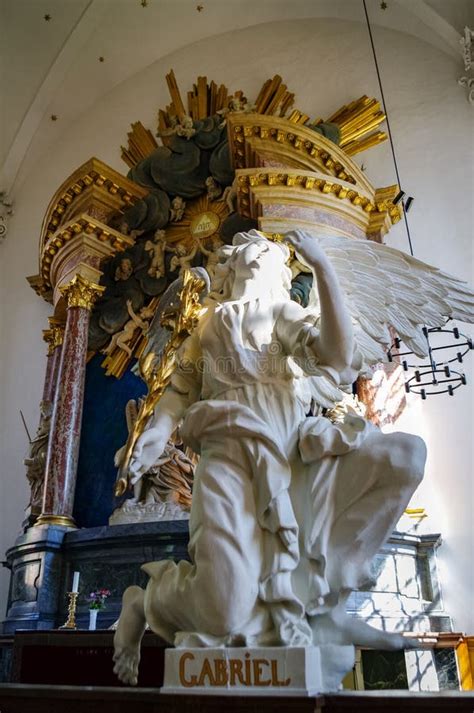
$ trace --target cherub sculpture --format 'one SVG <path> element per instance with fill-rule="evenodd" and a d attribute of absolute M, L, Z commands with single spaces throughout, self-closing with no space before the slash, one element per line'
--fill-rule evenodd
<path fill-rule="evenodd" d="M 223 244 L 223 243 L 219 236 L 215 234 L 211 239 L 209 248 L 205 246 L 202 240 L 197 239 L 201 253 L 207 258 L 205 267 L 211 281 L 214 276 L 220 257 L 219 251 Z"/>
<path fill-rule="evenodd" d="M 192 117 L 188 115 L 184 115 L 180 120 L 176 117 L 171 117 L 171 126 L 168 128 L 158 132 L 158 136 L 165 137 L 176 135 L 187 139 L 188 140 L 197 133 L 196 131 Z"/>
<path fill-rule="evenodd" d="M 145 230 L 139 229 L 131 229 L 126 220 L 122 216 L 122 219 L 120 220 L 118 228 L 120 232 L 131 237 L 133 239 L 135 239 L 143 234 Z"/>
<path fill-rule="evenodd" d="M 133 273 L 133 266 L 132 262 L 130 258 L 121 258 L 117 267 L 114 274 L 114 279 L 116 282 L 121 281 L 125 281 L 129 279 Z"/>
<path fill-rule="evenodd" d="M 140 643 L 146 625 L 177 647 L 252 645 L 281 646 L 319 646 L 324 661 L 341 646 L 355 645 L 387 650 L 408 647 L 414 639 L 376 629 L 346 614 L 347 596 L 368 580 L 371 560 L 394 527 L 423 476 L 426 452 L 422 439 L 403 433 L 384 434 L 361 416 L 348 412 L 341 423 L 333 423 L 321 414 L 321 407 L 331 407 L 341 399 L 341 390 L 370 364 L 380 360 L 390 342 L 389 325 L 419 354 L 427 350 L 421 326 L 441 326 L 447 317 L 473 319 L 473 295 L 461 282 L 396 250 L 366 241 L 293 232 L 284 237 L 287 244 L 271 242 L 257 231 L 236 234 L 232 246 L 225 246 L 202 316 L 192 334 L 183 343 L 177 368 L 149 424 L 136 443 L 129 466 L 133 474 L 145 473 L 161 454 L 178 422 L 183 441 L 201 456 L 196 470 L 190 521 L 189 561 L 161 561 L 143 565 L 150 578 L 145 591 L 136 586 L 126 590 L 115 640 L 115 671 L 121 680 L 136 685 Z M 311 268 L 314 276 L 312 299 L 307 310 L 290 300 L 289 245 L 301 262 Z"/>
<path fill-rule="evenodd" d="M 226 203 L 230 214 L 236 211 L 235 205 L 237 198 L 238 193 L 237 188 L 234 184 L 226 187 L 222 195 L 221 200 Z"/>
<path fill-rule="evenodd" d="M 151 260 L 148 270 L 148 275 L 157 279 L 164 276 L 166 271 L 165 264 L 165 251 L 166 245 L 165 238 L 166 234 L 164 230 L 159 229 L 154 232 L 153 240 L 147 240 L 144 247 L 145 251 L 149 253 Z"/>
<path fill-rule="evenodd" d="M 222 193 L 222 189 L 215 179 L 211 176 L 208 176 L 205 181 L 206 188 L 207 194 L 209 201 L 215 201 L 220 197 Z"/>
<path fill-rule="evenodd" d="M 170 217 L 170 222 L 176 222 L 180 221 L 183 217 L 185 211 L 186 205 L 184 199 L 180 196 L 175 196 L 171 202 Z"/>
<path fill-rule="evenodd" d="M 245 97 L 237 96 L 232 96 L 228 102 L 228 106 L 222 109 L 217 111 L 217 114 L 222 117 L 221 123 L 219 125 L 222 129 L 226 124 L 226 118 L 229 113 L 238 112 L 248 113 L 252 113 L 256 111 L 256 107 L 254 104 L 250 104 Z"/>
<path fill-rule="evenodd" d="M 122 329 L 114 334 L 107 347 L 100 351 L 108 356 L 117 348 L 123 350 L 131 358 L 133 353 L 129 344 L 134 335 L 138 327 L 145 335 L 154 314 L 154 309 L 150 307 L 143 307 L 137 315 L 133 309 L 131 300 L 127 300 L 127 310 L 131 319 L 127 321 Z"/>
<path fill-rule="evenodd" d="M 173 246 L 168 245 L 166 249 L 174 254 L 170 261 L 169 270 L 171 273 L 179 269 L 179 275 L 182 275 L 184 271 L 190 267 L 199 247 L 198 243 L 195 244 L 190 248 L 180 243 Z"/>

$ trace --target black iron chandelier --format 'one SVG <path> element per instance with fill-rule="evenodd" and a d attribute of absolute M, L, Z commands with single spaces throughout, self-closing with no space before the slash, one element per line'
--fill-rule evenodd
<path fill-rule="evenodd" d="M 409 350 L 403 351 L 403 343 L 399 338 L 395 339 L 387 354 L 389 362 L 398 361 L 405 372 L 413 371 L 413 375 L 405 380 L 405 392 L 419 394 L 424 401 L 428 396 L 448 393 L 451 397 L 459 387 L 467 384 L 466 374 L 459 370 L 458 364 L 463 364 L 464 358 L 468 352 L 474 349 L 473 340 L 460 332 L 457 327 L 451 329 L 445 328 L 423 328 L 423 333 L 426 339 L 428 350 L 428 362 L 410 363 L 407 358 L 416 357 L 414 352 Z M 453 341 L 446 343 L 437 344 L 437 338 L 441 335 L 450 335 Z M 456 365 L 456 370 L 452 365 Z"/>

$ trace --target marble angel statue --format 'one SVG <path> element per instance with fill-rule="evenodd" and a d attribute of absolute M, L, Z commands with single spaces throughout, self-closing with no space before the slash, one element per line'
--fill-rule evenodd
<path fill-rule="evenodd" d="M 426 453 L 422 439 L 403 433 L 385 434 L 358 415 L 348 414 L 342 423 L 333 423 L 322 415 L 321 407 L 332 407 L 367 365 L 381 360 L 390 341 L 389 325 L 418 353 L 426 351 L 422 325 L 439 326 L 450 316 L 466 321 L 472 318 L 473 295 L 461 282 L 392 248 L 365 241 L 292 232 L 280 243 L 268 241 L 258 230 L 235 235 L 232 246 L 224 246 L 198 326 L 183 343 L 177 368 L 148 426 L 137 441 L 130 463 L 131 473 L 142 474 L 161 456 L 170 435 L 179 423 L 182 441 L 201 456 L 195 472 L 190 522 L 189 561 L 158 561 L 142 566 L 150 578 L 145 591 L 135 586 L 126 590 L 115 640 L 115 671 L 122 681 L 136 685 L 140 643 L 146 624 L 174 646 L 320 646 L 355 645 L 386 649 L 406 648 L 411 640 L 399 634 L 379 631 L 345 613 L 348 595 L 368 580 L 371 560 L 394 527 L 423 476 Z M 312 301 L 307 309 L 290 300 L 291 270 L 286 266 L 291 250 L 314 274 Z"/>

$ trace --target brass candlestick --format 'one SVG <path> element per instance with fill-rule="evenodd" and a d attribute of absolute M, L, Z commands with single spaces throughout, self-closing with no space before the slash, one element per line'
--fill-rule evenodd
<path fill-rule="evenodd" d="M 76 630 L 76 623 L 75 619 L 76 609 L 77 604 L 78 592 L 69 592 L 68 595 L 69 599 L 68 614 L 68 618 L 66 622 L 59 628 L 64 629 L 69 629 Z"/>

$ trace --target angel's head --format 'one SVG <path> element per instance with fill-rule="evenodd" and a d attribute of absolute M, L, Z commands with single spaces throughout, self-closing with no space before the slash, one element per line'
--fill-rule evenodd
<path fill-rule="evenodd" d="M 154 233 L 153 240 L 155 243 L 159 243 L 164 241 L 166 236 L 166 234 L 165 230 L 161 229 L 157 229 Z"/>
<path fill-rule="evenodd" d="M 114 279 L 116 282 L 121 281 L 125 281 L 131 276 L 133 272 L 133 268 L 132 261 L 128 258 L 122 258 L 119 263 L 115 271 L 114 275 Z"/>
<path fill-rule="evenodd" d="M 276 300 L 288 300 L 291 286 L 291 272 L 286 264 L 289 257 L 289 252 L 286 245 L 269 241 L 258 230 L 252 230 L 247 233 L 239 233 L 234 236 L 232 246 L 224 246 L 220 251 L 223 262 L 217 266 L 212 285 L 214 294 L 219 293 L 222 299 L 238 299 L 244 297 L 265 297 Z"/>
<path fill-rule="evenodd" d="M 177 210 L 185 207 L 185 203 L 184 199 L 180 196 L 175 196 L 171 202 L 171 205 L 174 210 Z"/>

